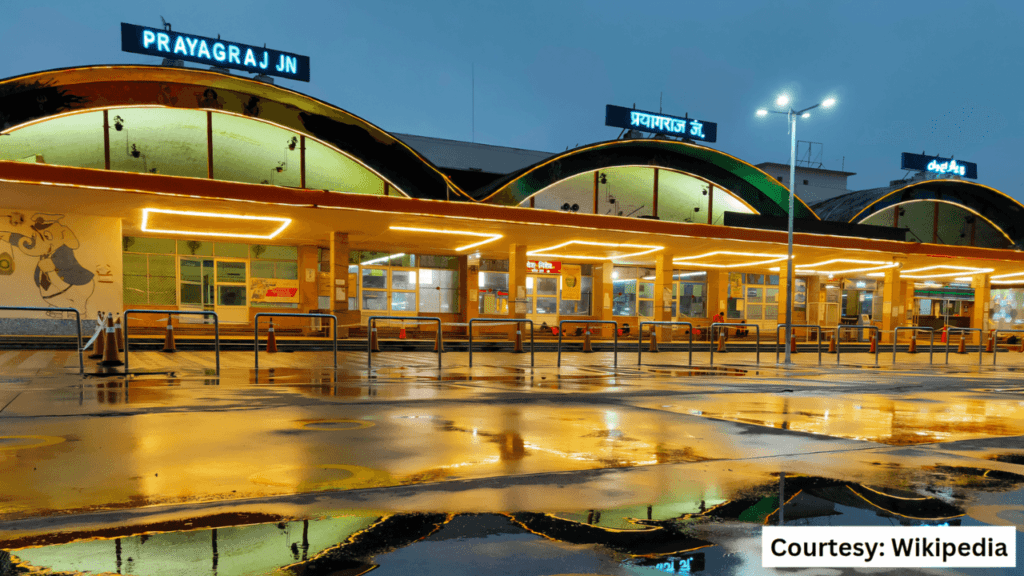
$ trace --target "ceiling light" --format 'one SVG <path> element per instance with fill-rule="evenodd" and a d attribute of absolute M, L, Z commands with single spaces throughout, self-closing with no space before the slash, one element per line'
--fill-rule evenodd
<path fill-rule="evenodd" d="M 947 265 L 936 265 L 932 266 L 908 270 L 901 273 L 901 277 L 907 278 L 922 279 L 962 276 L 965 272 L 971 274 L 984 274 L 994 271 L 990 268 L 978 268 Z M 925 272 L 940 269 L 952 270 L 954 272 L 934 273 L 923 275 L 915 275 L 915 273 Z"/>
<path fill-rule="evenodd" d="M 700 255 L 680 258 L 674 258 L 673 264 L 714 268 L 727 268 L 750 267 L 762 266 L 780 261 L 787 260 L 788 256 L 775 254 L 761 253 L 750 253 L 723 251 L 717 251 Z M 765 260 L 733 264 L 707 264 L 694 261 L 698 259 L 708 258 L 717 255 L 737 256 L 749 258 L 761 258 Z"/>
<path fill-rule="evenodd" d="M 661 246 L 604 243 L 584 241 L 569 241 L 558 245 L 527 252 L 527 256 L 540 256 L 573 260 L 581 259 L 586 260 L 607 260 L 611 259 L 620 260 L 634 258 L 665 249 Z M 593 256 L 574 254 L 560 254 L 550 252 L 573 244 L 600 247 L 619 249 L 636 249 L 640 251 L 629 254 L 611 257 L 605 256 Z"/>
<path fill-rule="evenodd" d="M 487 238 L 484 240 L 455 248 L 456 251 L 462 251 L 477 247 L 494 241 L 503 237 L 501 234 L 466 231 L 436 229 L 395 226 L 390 226 L 391 230 L 418 232 L 436 234 L 460 235 Z"/>
<path fill-rule="evenodd" d="M 268 240 L 276 237 L 291 223 L 292 219 L 281 217 L 271 217 L 189 211 L 183 211 L 153 208 L 144 208 L 141 225 L 141 230 L 145 232 L 168 234 L 179 234 L 197 236 L 209 236 L 260 239 Z M 280 224 L 276 229 L 266 234 L 259 234 L 209 231 L 211 227 L 216 227 L 215 222 L 222 222 L 227 220 L 256 221 L 275 223 Z M 166 215 L 213 219 L 213 221 L 205 223 L 204 228 L 198 229 L 173 229 L 165 228 L 152 224 L 156 218 L 152 215 Z"/>
<path fill-rule="evenodd" d="M 849 274 L 853 273 L 872 272 L 897 267 L 899 263 L 887 263 L 883 261 L 862 260 L 848 259 L 833 259 L 825 261 L 811 264 L 802 264 L 795 267 L 797 272 L 810 273 Z M 822 270 L 823 267 L 836 263 L 840 263 L 860 265 L 864 266 L 840 270 Z"/>

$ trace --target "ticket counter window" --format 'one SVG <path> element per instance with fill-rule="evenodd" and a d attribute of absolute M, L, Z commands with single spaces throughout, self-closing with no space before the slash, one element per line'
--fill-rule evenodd
<path fill-rule="evenodd" d="M 500 272 L 479 272 L 479 313 L 486 315 L 507 315 L 509 298 L 508 291 L 508 273 Z"/>

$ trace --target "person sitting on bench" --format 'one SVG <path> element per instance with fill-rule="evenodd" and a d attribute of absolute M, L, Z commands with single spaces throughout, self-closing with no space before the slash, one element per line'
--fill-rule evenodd
<path fill-rule="evenodd" d="M 749 334 L 749 329 L 745 327 L 741 327 L 736 329 L 736 337 L 738 338 L 747 337 Z M 741 324 L 746 324 L 745 319 L 740 321 Z"/>
<path fill-rule="evenodd" d="M 622 326 L 621 333 L 622 336 L 629 336 L 630 334 L 630 327 L 628 323 Z"/>
<path fill-rule="evenodd" d="M 577 327 L 577 328 L 574 334 L 577 337 L 582 336 L 583 332 L 583 327 Z"/>

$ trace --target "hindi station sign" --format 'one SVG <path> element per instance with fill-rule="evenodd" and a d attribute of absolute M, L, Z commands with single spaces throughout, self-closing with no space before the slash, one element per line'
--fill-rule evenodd
<path fill-rule="evenodd" d="M 690 118 L 679 117 L 627 108 L 613 105 L 606 105 L 606 125 L 609 126 L 629 129 L 658 134 L 662 134 L 709 142 L 717 142 L 717 124 Z"/>

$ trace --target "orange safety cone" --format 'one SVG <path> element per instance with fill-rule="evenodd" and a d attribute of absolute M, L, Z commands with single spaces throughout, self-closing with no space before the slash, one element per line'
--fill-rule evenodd
<path fill-rule="evenodd" d="M 917 344 L 916 331 L 911 331 L 911 338 L 910 343 L 908 349 L 908 353 L 913 354 L 917 354 Z"/>
<path fill-rule="evenodd" d="M 105 338 L 103 324 L 104 326 L 104 321 L 102 312 L 98 313 L 97 325 L 99 328 L 99 333 L 94 342 L 93 353 L 88 356 L 88 358 L 98 360 L 104 358 L 104 350 Z"/>
<path fill-rule="evenodd" d="M 656 336 L 656 330 L 651 328 L 650 335 L 649 348 L 649 352 L 654 353 L 658 353 L 659 351 L 658 344 Z"/>
<path fill-rule="evenodd" d="M 526 353 L 523 347 L 523 343 L 521 330 L 521 326 L 517 324 L 513 353 Z"/>
<path fill-rule="evenodd" d="M 726 348 L 726 339 L 724 330 L 719 332 L 719 337 L 716 352 L 720 353 L 724 353 L 728 352 Z"/>
<path fill-rule="evenodd" d="M 962 332 L 961 337 L 957 350 L 957 354 L 966 354 L 966 347 L 965 336 Z"/>
<path fill-rule="evenodd" d="M 370 343 L 370 352 L 380 352 L 378 340 L 377 329 L 375 325 L 370 328 L 371 329 L 369 337 Z"/>
<path fill-rule="evenodd" d="M 124 340 L 121 321 L 120 315 L 119 313 L 115 323 L 115 338 L 117 346 L 119 352 L 124 352 Z"/>
<path fill-rule="evenodd" d="M 106 323 L 105 334 L 100 337 L 105 337 L 104 348 L 104 354 L 103 359 L 100 363 L 103 367 L 119 366 L 124 363 L 120 360 L 116 341 L 114 322 L 113 324 L 113 314 L 109 312 Z"/>
<path fill-rule="evenodd" d="M 399 339 L 403 339 L 403 340 L 407 338 L 406 327 L 402 326 L 399 331 Z"/>
<path fill-rule="evenodd" d="M 269 323 L 267 339 L 266 350 L 267 353 L 274 353 L 278 352 L 278 348 L 276 340 L 276 335 L 275 333 L 273 320 L 271 319 Z"/>
<path fill-rule="evenodd" d="M 435 339 L 434 352 L 444 352 L 443 340 L 440 332 L 438 332 Z"/>
<path fill-rule="evenodd" d="M 992 353 L 995 344 L 994 341 L 995 340 L 994 335 L 994 331 L 990 331 L 990 336 L 987 342 L 985 349 L 985 353 Z"/>
<path fill-rule="evenodd" d="M 790 346 L 791 350 L 791 354 L 795 354 L 798 353 L 797 339 L 795 334 L 791 333 Z"/>
<path fill-rule="evenodd" d="M 583 343 L 582 352 L 587 353 L 593 353 L 591 341 L 591 334 L 589 329 L 585 331 L 584 336 Z"/>
<path fill-rule="evenodd" d="M 1024 342 L 1022 342 L 1019 348 L 1019 352 L 1024 353 Z"/>
<path fill-rule="evenodd" d="M 828 353 L 833 354 L 837 354 L 837 342 L 834 334 L 830 334 L 828 342 L 829 342 Z"/>
<path fill-rule="evenodd" d="M 169 353 L 176 353 L 176 348 L 171 315 L 169 315 L 167 319 L 167 324 L 166 329 L 164 346 L 162 352 Z"/>
<path fill-rule="evenodd" d="M 872 333 L 870 341 L 869 354 L 877 354 L 877 333 Z"/>

